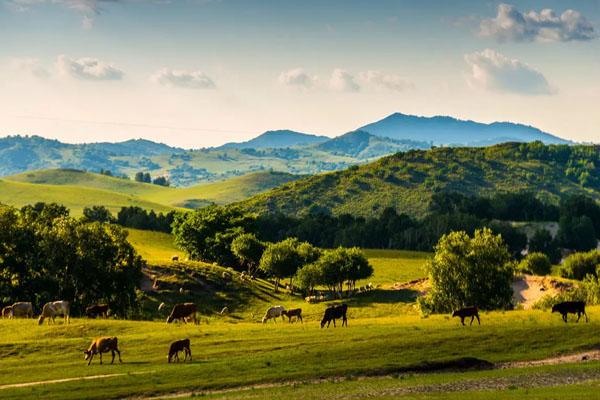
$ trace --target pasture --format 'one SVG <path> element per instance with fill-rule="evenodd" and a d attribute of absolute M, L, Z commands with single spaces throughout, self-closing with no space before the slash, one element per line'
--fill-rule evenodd
<path fill-rule="evenodd" d="M 468 356 L 494 363 L 537 359 L 593 348 L 599 345 L 596 333 L 600 327 L 600 308 L 590 308 L 591 323 L 585 324 L 564 324 L 557 315 L 539 311 L 523 311 L 483 313 L 481 326 L 467 328 L 459 326 L 457 320 L 442 315 L 422 318 L 417 315 L 403 315 L 375 318 L 358 317 L 349 309 L 349 328 L 319 329 L 317 316 L 307 318 L 305 324 L 238 322 L 211 320 L 200 325 L 167 325 L 161 322 L 74 319 L 70 325 L 38 326 L 34 320 L 1 320 L 0 325 L 0 370 L 11 372 L 0 374 L 0 398 L 42 397 L 50 399 L 121 397 L 125 396 L 158 394 L 176 391 L 232 388 L 264 383 L 277 383 L 318 379 L 401 374 L 407 370 L 422 368 L 425 363 L 450 361 Z M 97 361 L 87 368 L 82 352 L 96 336 L 117 335 L 124 362 L 120 364 L 100 366 Z M 191 338 L 194 361 L 190 363 L 168 364 L 166 358 L 170 342 L 187 337 Z M 7 385 L 91 376 L 112 375 L 109 377 L 21 387 L 11 387 Z M 441 376 L 425 376 L 408 374 L 408 384 L 422 384 L 442 380 Z M 496 377 L 511 373 L 504 370 L 481 372 Z M 352 391 L 352 380 L 348 379 L 340 390 Z M 316 395 L 320 389 L 307 387 L 306 391 Z M 379 386 L 383 381 L 374 380 L 372 385 Z M 600 380 L 597 363 L 593 368 Z"/>

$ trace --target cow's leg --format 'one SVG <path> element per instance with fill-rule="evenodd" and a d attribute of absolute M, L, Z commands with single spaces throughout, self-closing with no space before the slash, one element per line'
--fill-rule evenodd
<path fill-rule="evenodd" d="M 336 328 L 336 319 L 334 318 L 333 320 L 334 328 Z"/>
<path fill-rule="evenodd" d="M 111 350 L 112 359 L 111 360 L 111 364 L 114 364 L 115 354 L 115 350 Z"/>
<path fill-rule="evenodd" d="M 301 315 L 298 315 L 298 319 L 299 319 L 302 324 L 303 322 L 303 320 Z"/>
<path fill-rule="evenodd" d="M 188 346 L 187 351 L 188 352 L 190 361 L 192 361 L 192 355 L 191 350 Z"/>
<path fill-rule="evenodd" d="M 99 352 L 100 362 L 101 365 L 103 363 L 102 358 L 102 352 Z"/>
<path fill-rule="evenodd" d="M 579 310 L 577 313 L 577 318 L 576 322 L 578 323 L 581 317 L 581 313 Z"/>
<path fill-rule="evenodd" d="M 90 365 L 94 356 L 94 353 L 92 352 L 88 361 L 88 366 Z"/>
<path fill-rule="evenodd" d="M 586 312 L 584 310 L 583 315 L 584 313 L 586 323 L 589 322 L 588 316 Z"/>
<path fill-rule="evenodd" d="M 478 314 L 476 314 L 476 317 L 478 321 L 479 326 L 480 324 L 480 318 Z"/>
<path fill-rule="evenodd" d="M 563 313 L 565 314 L 562 314 L 562 318 L 565 323 L 567 323 L 567 313 Z"/>
<path fill-rule="evenodd" d="M 462 316 L 460 317 L 461 319 L 461 323 L 464 327 L 465 324 L 464 323 L 464 318 L 466 318 Z"/>
<path fill-rule="evenodd" d="M 470 322 L 470 325 L 471 327 L 474 320 L 475 316 L 473 315 L 472 314 Z"/>
<path fill-rule="evenodd" d="M 122 363 L 121 354 L 119 349 L 117 348 L 115 348 L 115 350 L 117 353 L 119 358 L 119 362 Z"/>
<path fill-rule="evenodd" d="M 343 317 L 342 326 L 344 326 L 345 324 L 346 328 L 348 326 L 347 323 L 347 317 L 345 316 Z"/>

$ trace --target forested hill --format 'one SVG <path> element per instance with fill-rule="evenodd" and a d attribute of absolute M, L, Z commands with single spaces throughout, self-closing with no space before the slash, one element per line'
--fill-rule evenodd
<path fill-rule="evenodd" d="M 499 192 L 532 191 L 545 200 L 556 202 L 564 195 L 570 193 L 584 193 L 595 198 L 600 198 L 600 146 L 543 145 L 540 141 L 528 144 L 520 143 L 508 143 L 487 147 L 434 148 L 426 151 L 415 150 L 386 157 L 369 164 L 351 167 L 347 170 L 313 176 L 289 183 L 241 202 L 242 207 L 255 211 L 297 214 L 320 210 L 338 215 L 345 213 L 366 216 L 378 215 L 387 207 L 395 207 L 397 211 L 420 217 L 426 213 L 433 193 L 442 191 L 476 195 L 491 195 Z"/>

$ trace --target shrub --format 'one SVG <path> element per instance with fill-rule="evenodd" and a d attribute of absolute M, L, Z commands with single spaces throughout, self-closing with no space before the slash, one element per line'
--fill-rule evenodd
<path fill-rule="evenodd" d="M 558 273 L 563 277 L 572 279 L 583 280 L 588 275 L 597 276 L 597 269 L 600 264 L 600 252 L 596 250 L 584 253 L 575 253 L 567 257 L 564 261 Z"/>
<path fill-rule="evenodd" d="M 537 275 L 548 275 L 551 271 L 552 265 L 550 261 L 549 257 L 542 253 L 534 252 L 530 253 L 520 262 L 518 267 L 520 271 L 526 272 Z"/>
<path fill-rule="evenodd" d="M 494 235 L 490 229 L 485 228 L 475 232 L 474 237 L 470 237 L 465 231 L 453 232 L 443 236 L 435 248 L 434 257 L 427 262 L 426 266 L 432 286 L 430 293 L 419 301 L 423 312 L 446 312 L 467 306 L 477 306 L 482 309 L 511 308 L 512 294 L 511 283 L 514 269 L 509 252 L 500 235 Z"/>

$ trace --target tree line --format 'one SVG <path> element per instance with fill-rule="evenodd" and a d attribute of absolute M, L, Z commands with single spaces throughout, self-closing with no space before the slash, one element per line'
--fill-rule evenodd
<path fill-rule="evenodd" d="M 125 316 L 133 312 L 136 306 L 136 289 L 141 278 L 142 260 L 127 240 L 127 232 L 115 225 L 72 218 L 68 210 L 62 205 L 40 203 L 18 209 L 0 204 L 0 302 L 5 305 L 17 301 L 30 301 L 41 307 L 45 302 L 62 299 L 71 301 L 74 312 L 82 312 L 88 305 L 101 302 L 109 304 L 115 314 Z"/>

